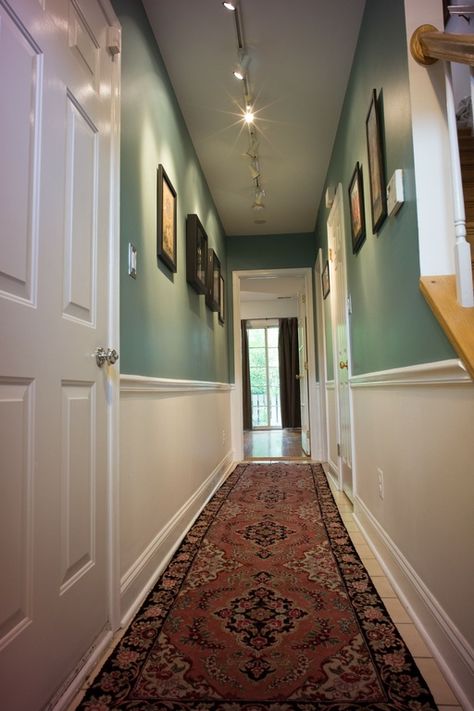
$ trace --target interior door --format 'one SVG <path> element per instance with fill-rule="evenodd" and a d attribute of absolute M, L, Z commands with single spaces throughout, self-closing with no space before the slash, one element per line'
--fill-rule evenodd
<path fill-rule="evenodd" d="M 349 382 L 350 363 L 349 332 L 349 317 L 347 305 L 346 264 L 342 184 L 339 184 L 336 195 L 328 220 L 328 242 L 330 258 L 331 309 L 334 361 L 334 369 L 337 391 L 340 481 L 343 489 L 352 499 L 353 491 L 351 409 Z"/>
<path fill-rule="evenodd" d="M 0 0 L 0 216 L 0 315 L 2 343 L 0 353 L 0 571 L 0 693 L 2 709 L 36 711 L 44 706 L 109 623 L 107 528 L 107 409 L 108 367 L 97 368 L 95 350 L 108 342 L 108 250 L 111 231 L 110 212 L 112 110 L 112 58 L 106 49 L 106 18 L 98 0 Z"/>
<path fill-rule="evenodd" d="M 309 406 L 308 377 L 307 349 L 306 316 L 306 310 L 305 295 L 301 293 L 298 297 L 298 332 L 299 378 L 301 413 L 301 442 L 304 453 L 310 457 L 311 452 L 310 433 Z"/>

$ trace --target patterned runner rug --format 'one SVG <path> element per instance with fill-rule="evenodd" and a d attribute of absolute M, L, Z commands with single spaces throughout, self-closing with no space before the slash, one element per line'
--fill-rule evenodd
<path fill-rule="evenodd" d="M 322 470 L 318 464 L 239 464 L 203 511 L 79 707 L 91 711 L 188 711 L 355 711 L 359 709 L 410 711 L 429 711 L 437 708 L 412 658 L 385 609 L 348 536 Z"/>

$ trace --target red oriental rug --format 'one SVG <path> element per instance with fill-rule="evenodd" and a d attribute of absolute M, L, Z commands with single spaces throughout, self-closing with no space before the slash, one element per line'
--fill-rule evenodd
<path fill-rule="evenodd" d="M 358 709 L 412 711 L 429 711 L 437 708 L 410 654 L 390 618 L 354 548 L 341 519 L 321 467 L 315 464 L 239 464 L 199 517 L 125 635 L 79 706 L 86 711 L 244 711 L 354 711 Z"/>

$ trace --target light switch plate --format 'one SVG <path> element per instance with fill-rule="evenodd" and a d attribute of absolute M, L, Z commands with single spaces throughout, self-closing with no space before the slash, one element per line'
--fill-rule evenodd
<path fill-rule="evenodd" d="M 397 169 L 393 174 L 387 186 L 386 192 L 387 200 L 387 211 L 389 216 L 396 214 L 404 202 L 403 171 L 402 169 Z"/>
<path fill-rule="evenodd" d="M 129 250 L 128 257 L 129 255 L 128 266 L 128 273 L 132 278 L 136 279 L 137 273 L 137 250 L 135 246 L 131 243 L 129 243 Z"/>

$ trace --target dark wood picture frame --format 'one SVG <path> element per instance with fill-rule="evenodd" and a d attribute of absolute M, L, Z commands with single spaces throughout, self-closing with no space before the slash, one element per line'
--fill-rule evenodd
<path fill-rule="evenodd" d="M 188 214 L 186 221 L 186 275 L 187 281 L 198 294 L 206 294 L 207 284 L 206 280 L 207 270 L 208 246 L 208 237 L 197 215 L 198 214 Z"/>
<path fill-rule="evenodd" d="M 327 260 L 321 276 L 322 288 L 323 299 L 326 299 L 330 292 L 330 282 L 329 261 Z"/>
<path fill-rule="evenodd" d="M 365 222 L 364 202 L 363 183 L 362 166 L 357 162 L 351 179 L 348 191 L 349 195 L 349 199 L 351 222 L 352 241 L 353 253 L 356 254 L 361 247 L 366 235 Z"/>
<path fill-rule="evenodd" d="M 366 121 L 366 130 L 371 204 L 372 230 L 375 235 L 378 232 L 387 215 L 386 186 L 383 149 L 380 114 L 380 109 L 375 88 L 372 93 L 372 98 Z"/>
<path fill-rule="evenodd" d="M 207 276 L 206 283 L 207 281 L 206 298 L 206 304 L 211 311 L 218 312 L 219 310 L 219 291 L 220 269 L 220 262 L 215 252 L 212 248 L 208 248 L 207 272 Z"/>
<path fill-rule="evenodd" d="M 218 319 L 221 324 L 225 324 L 225 284 L 224 277 L 220 273 L 219 284 L 219 304 Z"/>
<path fill-rule="evenodd" d="M 177 272 L 177 194 L 163 166 L 160 164 L 157 171 L 157 257 L 173 272 Z"/>

